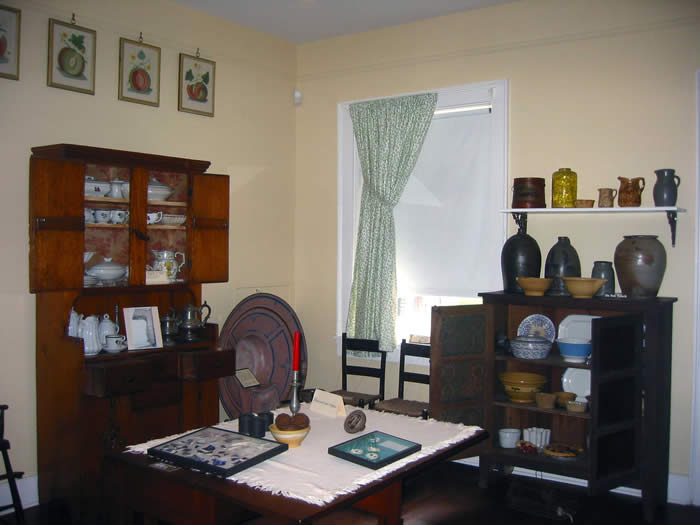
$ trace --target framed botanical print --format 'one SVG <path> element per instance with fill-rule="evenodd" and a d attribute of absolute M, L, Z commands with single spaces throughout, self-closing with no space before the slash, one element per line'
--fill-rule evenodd
<path fill-rule="evenodd" d="M 178 110 L 201 115 L 214 117 L 215 66 L 215 62 L 198 57 L 180 53 L 178 103 Z"/>
<path fill-rule="evenodd" d="M 96 31 L 54 19 L 49 19 L 48 69 L 47 82 L 48 86 L 94 95 L 95 87 Z"/>
<path fill-rule="evenodd" d="M 122 100 L 159 107 L 160 91 L 160 61 L 161 51 L 159 47 L 149 45 L 139 41 L 135 41 L 124 38 L 120 38 L 118 99 Z"/>
<path fill-rule="evenodd" d="M 19 80 L 20 33 L 21 25 L 21 11 L 17 9 L 0 5 L 0 77 L 16 80 Z"/>

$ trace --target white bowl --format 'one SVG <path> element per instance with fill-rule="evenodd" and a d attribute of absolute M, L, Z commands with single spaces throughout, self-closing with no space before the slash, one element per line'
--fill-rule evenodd
<path fill-rule="evenodd" d="M 85 181 L 84 192 L 86 196 L 105 196 L 110 192 L 111 186 L 109 182 L 102 181 L 96 180 L 91 176 L 86 176 Z"/>
<path fill-rule="evenodd" d="M 148 183 L 147 192 L 147 200 L 151 201 L 155 200 L 158 201 L 162 201 L 166 200 L 172 194 L 174 190 L 168 186 L 152 178 Z"/>
<path fill-rule="evenodd" d="M 94 265 L 86 270 L 86 275 L 102 280 L 111 281 L 116 280 L 122 277 L 126 274 L 126 267 L 110 261 L 106 261 Z"/>
<path fill-rule="evenodd" d="M 499 442 L 502 448 L 515 448 L 517 442 L 520 438 L 521 433 L 520 429 L 510 428 L 503 428 L 498 431 L 499 438 Z"/>

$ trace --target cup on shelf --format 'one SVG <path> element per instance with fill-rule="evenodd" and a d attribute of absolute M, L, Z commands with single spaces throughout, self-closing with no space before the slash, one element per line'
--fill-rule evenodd
<path fill-rule="evenodd" d="M 154 224 L 160 222 L 162 219 L 162 215 L 163 215 L 161 211 L 157 211 L 159 212 L 153 212 L 147 213 L 147 224 Z"/>
<path fill-rule="evenodd" d="M 84 211 L 84 217 L 85 223 L 94 223 L 96 222 L 95 215 L 93 210 L 89 208 L 85 208 Z"/>
<path fill-rule="evenodd" d="M 110 219 L 112 223 L 117 224 L 124 224 L 127 220 L 129 215 L 129 211 L 119 209 L 115 209 L 110 211 Z"/>
<path fill-rule="evenodd" d="M 123 349 L 126 339 L 125 335 L 112 334 L 114 335 L 106 335 L 105 339 L 104 350 L 119 350 Z"/>
<path fill-rule="evenodd" d="M 521 429 L 509 428 L 503 428 L 498 431 L 500 447 L 505 448 L 515 448 L 517 442 L 520 438 Z"/>
<path fill-rule="evenodd" d="M 94 211 L 95 219 L 97 223 L 106 224 L 110 222 L 111 210 L 107 209 L 96 209 Z"/>

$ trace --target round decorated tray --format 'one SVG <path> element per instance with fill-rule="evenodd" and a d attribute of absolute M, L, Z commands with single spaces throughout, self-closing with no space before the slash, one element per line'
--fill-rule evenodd
<path fill-rule="evenodd" d="M 551 443 L 542 448 L 542 452 L 547 455 L 554 457 L 563 458 L 573 458 L 579 455 L 582 451 L 569 445 L 558 443 Z"/>
<path fill-rule="evenodd" d="M 556 333 L 555 327 L 553 323 L 547 316 L 540 314 L 534 314 L 525 318 L 519 325 L 517 333 L 518 336 L 535 336 L 547 338 L 551 343 L 554 341 Z"/>
<path fill-rule="evenodd" d="M 303 385 L 307 369 L 307 358 L 305 338 L 298 318 L 291 306 L 278 296 L 265 293 L 258 293 L 245 298 L 230 313 L 221 330 L 220 345 L 224 348 L 236 348 L 236 369 L 248 368 L 260 382 L 259 386 L 244 388 L 234 375 L 219 379 L 219 393 L 222 404 L 228 416 L 234 418 L 243 413 L 258 412 L 265 412 L 279 407 L 280 403 L 290 397 L 292 377 L 293 341 L 296 330 L 301 333 L 300 354 L 300 381 Z"/>

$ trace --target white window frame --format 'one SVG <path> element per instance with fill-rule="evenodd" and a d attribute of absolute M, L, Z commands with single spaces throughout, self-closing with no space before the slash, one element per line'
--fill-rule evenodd
<path fill-rule="evenodd" d="M 340 334 L 345 330 L 352 280 L 352 271 L 354 260 L 356 217 L 355 210 L 359 210 L 362 183 L 355 180 L 355 166 L 359 164 L 349 109 L 350 104 L 358 101 L 340 102 L 337 107 L 338 135 L 338 181 L 337 206 L 338 212 L 336 318 L 336 333 L 337 351 L 340 355 Z M 494 119 L 492 157 L 492 168 L 495 173 L 502 173 L 503 195 L 502 207 L 507 209 L 508 167 L 507 159 L 508 153 L 507 143 L 508 87 L 507 79 L 438 89 L 429 91 L 438 93 L 437 109 L 490 104 L 492 115 Z M 507 215 L 503 214 L 503 242 L 507 235 Z M 399 361 L 398 352 L 392 352 L 387 356 L 389 361 Z"/>

